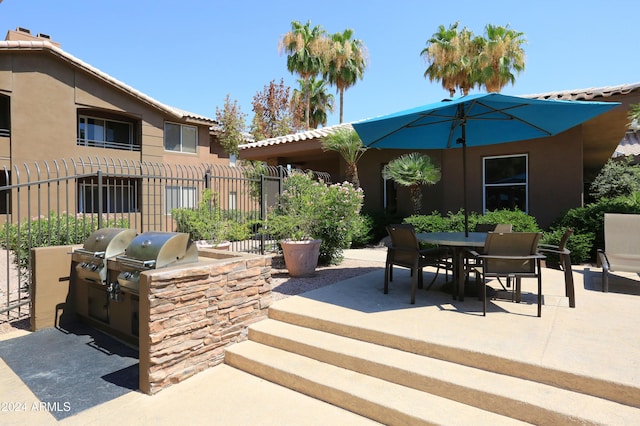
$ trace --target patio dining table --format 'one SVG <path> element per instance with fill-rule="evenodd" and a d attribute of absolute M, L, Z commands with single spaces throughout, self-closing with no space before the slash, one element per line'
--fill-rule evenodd
<path fill-rule="evenodd" d="M 464 249 L 469 248 L 480 249 L 484 247 L 487 233 L 483 232 L 469 232 L 467 236 L 465 232 L 430 232 L 428 233 L 417 233 L 417 237 L 420 242 L 435 244 L 437 245 L 451 247 L 453 251 L 453 271 L 455 286 L 453 292 L 453 298 L 462 301 L 464 300 L 465 273 L 464 272 Z"/>

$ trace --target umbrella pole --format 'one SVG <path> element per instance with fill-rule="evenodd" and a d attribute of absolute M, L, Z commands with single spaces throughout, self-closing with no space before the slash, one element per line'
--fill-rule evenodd
<path fill-rule="evenodd" d="M 467 176 L 466 153 L 466 120 L 461 117 L 461 138 L 456 141 L 462 145 L 463 174 L 463 203 L 464 215 L 465 237 L 469 237 L 468 211 L 467 206 Z M 458 109 L 461 110 L 461 104 Z"/>

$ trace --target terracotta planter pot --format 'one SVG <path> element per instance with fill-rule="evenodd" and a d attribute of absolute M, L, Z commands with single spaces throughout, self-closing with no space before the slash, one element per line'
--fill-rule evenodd
<path fill-rule="evenodd" d="M 318 239 L 314 240 L 295 241 L 287 240 L 281 242 L 285 263 L 290 276 L 293 277 L 306 277 L 314 275 L 318 262 L 320 246 L 322 240 Z"/>

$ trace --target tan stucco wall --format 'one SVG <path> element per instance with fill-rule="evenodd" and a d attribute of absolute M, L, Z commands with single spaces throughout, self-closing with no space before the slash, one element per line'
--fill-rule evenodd
<path fill-rule="evenodd" d="M 171 165 L 192 166 L 207 164 L 228 164 L 228 157 L 222 158 L 210 152 L 209 123 L 199 121 L 195 124 L 189 120 L 176 117 L 155 105 L 95 76 L 84 69 L 66 61 L 46 49 L 29 51 L 14 51 L 6 50 L 0 52 L 0 93 L 10 97 L 11 131 L 10 137 L 0 137 L 0 173 L 5 166 L 11 173 L 11 183 L 24 182 L 28 180 L 47 179 L 89 172 L 93 168 L 82 165 L 92 163 L 137 164 L 141 162 L 156 168 L 166 162 Z M 134 133 L 141 146 L 141 151 L 131 151 L 77 146 L 78 112 L 135 121 Z M 173 153 L 164 150 L 164 125 L 166 121 L 198 127 L 198 152 L 194 154 Z M 75 185 L 55 188 L 61 192 L 51 199 L 45 211 L 75 209 Z M 18 204 L 22 205 L 20 217 L 38 215 L 25 209 L 28 195 L 25 189 L 20 194 L 20 204 L 14 195 L 12 206 L 15 215 Z M 32 206 L 36 205 L 38 195 L 35 190 L 31 195 Z M 35 164 L 41 169 L 36 177 Z M 56 206 L 59 199 L 64 206 Z M 27 178 L 27 166 L 31 175 Z M 63 159 L 67 162 L 68 168 L 64 166 Z"/>
<path fill-rule="evenodd" d="M 30 318 L 32 331 L 57 326 L 63 321 L 73 319 L 72 307 L 70 299 L 71 251 L 81 246 L 64 246 L 42 247 L 32 249 L 31 254 L 33 269 L 31 288 L 31 307 Z M 65 314 L 68 318 L 64 319 Z"/>
<path fill-rule="evenodd" d="M 192 164 L 213 163 L 229 164 L 227 158 L 219 159 L 217 155 L 210 153 L 209 125 L 198 125 L 198 154 L 183 154 L 164 151 L 164 121 L 193 125 L 160 110 L 44 51 L 22 52 L 4 52 L 0 57 L 0 92 L 11 97 L 11 156 L 13 164 L 43 160 L 103 157 L 137 161 L 158 162 L 166 161 Z M 77 146 L 77 111 L 84 108 L 88 108 L 124 116 L 139 121 L 140 125 L 136 130 L 142 146 L 141 152 Z M 10 156 L 0 150 L 0 158 Z"/>
<path fill-rule="evenodd" d="M 582 204 L 583 189 L 582 152 L 582 129 L 577 127 L 555 137 L 519 142 L 467 148 L 467 203 L 470 211 L 481 212 L 483 207 L 482 172 L 484 156 L 517 155 L 528 154 L 529 180 L 529 213 L 537 218 L 539 225 L 546 227 L 565 211 Z M 442 177 L 439 183 L 423 188 L 423 206 L 422 213 L 428 214 L 435 210 L 445 214 L 449 211 L 456 212 L 463 207 L 463 182 L 462 149 L 419 151 L 430 156 L 441 168 Z M 368 150 L 358 165 L 361 184 L 365 193 L 364 211 L 378 211 L 382 209 L 383 183 L 381 175 L 382 166 L 395 158 L 413 151 L 409 150 L 374 150 Z M 412 206 L 409 200 L 409 193 L 406 188 L 398 187 L 398 207 L 400 215 L 405 216 L 412 214 Z"/>

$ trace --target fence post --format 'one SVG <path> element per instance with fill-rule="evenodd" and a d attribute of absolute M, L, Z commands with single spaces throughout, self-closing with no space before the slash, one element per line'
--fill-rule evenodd
<path fill-rule="evenodd" d="M 205 189 L 211 189 L 211 178 L 212 174 L 210 169 L 206 171 L 204 175 L 204 185 Z"/>
<path fill-rule="evenodd" d="M 101 169 L 97 170 L 98 185 L 98 189 L 97 193 L 98 201 L 98 229 L 103 229 L 103 211 L 104 207 L 103 202 L 103 173 Z"/>

